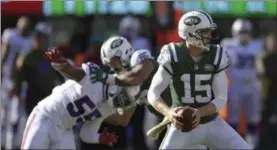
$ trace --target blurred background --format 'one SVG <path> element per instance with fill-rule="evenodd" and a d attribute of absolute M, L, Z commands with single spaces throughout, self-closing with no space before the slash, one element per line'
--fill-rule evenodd
<path fill-rule="evenodd" d="M 167 43 L 180 41 L 177 32 L 177 26 L 179 19 L 185 12 L 197 9 L 205 11 L 211 15 L 218 26 L 216 33 L 220 38 L 212 43 L 219 43 L 226 38 L 232 38 L 232 23 L 238 18 L 248 18 L 252 25 L 251 35 L 262 44 L 261 49 L 261 54 L 257 60 L 259 73 L 258 81 L 261 86 L 258 91 L 262 96 L 259 100 L 258 109 L 252 109 L 260 115 L 253 128 L 253 123 L 248 123 L 244 110 L 236 106 L 231 109 L 236 109 L 240 114 L 239 122 L 230 123 L 242 136 L 255 135 L 254 145 L 276 149 L 277 137 L 276 113 L 277 109 L 276 83 L 277 73 L 276 35 L 277 15 L 277 3 L 273 1 L 192 1 L 188 2 L 182 1 L 159 1 L 155 2 L 145 1 L 61 1 L 57 0 L 47 1 L 7 1 L 1 1 L 1 83 L 1 116 L 2 130 L 1 134 L 2 148 L 11 149 L 19 148 L 26 119 L 28 115 L 37 102 L 51 93 L 53 87 L 64 82 L 63 78 L 52 69 L 50 64 L 43 59 L 43 52 L 49 47 L 60 47 L 67 58 L 77 66 L 84 62 L 90 61 L 101 64 L 99 52 L 102 42 L 112 35 L 119 34 L 129 39 L 135 49 L 144 48 L 150 50 L 153 56 L 157 57 L 162 46 Z M 145 136 L 145 131 L 157 123 L 157 118 L 146 109 L 142 109 L 135 116 L 128 127 L 124 128 L 103 124 L 103 126 L 108 126 L 120 135 L 120 140 L 116 148 L 147 149 L 156 149 L 160 143 Z M 233 114 L 228 114 L 228 106 L 220 112 L 222 117 L 228 121 L 228 117 Z M 13 99 L 19 99 L 20 103 L 12 105 Z M 9 124 L 14 124 L 10 128 Z"/>

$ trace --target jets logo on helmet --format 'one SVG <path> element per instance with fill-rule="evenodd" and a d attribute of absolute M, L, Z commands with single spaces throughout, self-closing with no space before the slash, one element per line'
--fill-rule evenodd
<path fill-rule="evenodd" d="M 114 49 L 120 46 L 121 44 L 122 46 L 123 40 L 121 39 L 118 39 L 114 40 L 111 44 L 111 49 Z"/>
<path fill-rule="evenodd" d="M 201 19 L 199 17 L 195 16 L 191 16 L 187 17 L 184 21 L 185 24 L 189 26 L 198 25 L 201 21 Z"/>
<path fill-rule="evenodd" d="M 178 26 L 178 35 L 187 42 L 187 43 L 196 47 L 202 48 L 203 50 L 207 50 L 209 49 L 207 45 L 209 44 L 210 38 L 205 37 L 203 36 L 203 32 L 216 29 L 217 26 L 216 25 L 213 21 L 210 15 L 205 12 L 201 11 L 202 10 L 198 10 L 196 11 L 192 11 L 187 13 L 183 15 L 179 21 Z"/>
<path fill-rule="evenodd" d="M 127 67 L 130 63 L 130 59 L 134 51 L 134 50 L 131 45 L 126 38 L 119 36 L 112 36 L 114 37 L 110 37 L 107 41 L 105 41 L 101 48 L 101 59 L 104 65 L 110 65 L 111 61 L 111 59 L 115 57 L 119 57 L 120 60 L 123 67 Z M 112 69 L 114 69 L 113 67 Z"/>

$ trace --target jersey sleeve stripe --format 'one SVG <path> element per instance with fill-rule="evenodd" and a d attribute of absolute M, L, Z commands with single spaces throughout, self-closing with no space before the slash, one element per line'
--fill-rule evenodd
<path fill-rule="evenodd" d="M 218 45 L 218 50 L 219 48 L 218 52 L 219 50 L 219 56 L 218 61 L 216 65 L 216 70 L 218 70 L 220 66 L 222 59 L 222 55 L 223 51 L 221 47 Z"/>
<path fill-rule="evenodd" d="M 225 67 L 221 69 L 216 71 L 215 73 L 218 73 L 224 70 L 230 66 L 230 64 Z"/>
<path fill-rule="evenodd" d="M 177 62 L 178 62 L 178 60 L 175 48 L 174 43 L 170 43 L 169 46 L 169 48 L 171 56 L 173 56 L 174 61 Z"/>
<path fill-rule="evenodd" d="M 219 55 L 220 47 L 221 46 L 217 45 L 216 54 L 214 62 L 214 65 L 218 64 L 219 59 Z"/>
<path fill-rule="evenodd" d="M 108 91 L 109 85 L 107 84 L 103 84 L 103 87 L 102 85 L 103 90 L 101 91 L 103 91 L 103 95 L 104 99 L 107 99 L 108 97 Z"/>
<path fill-rule="evenodd" d="M 163 66 L 162 66 L 165 70 L 167 72 L 172 76 L 173 76 L 173 74 L 167 67 Z"/>
<path fill-rule="evenodd" d="M 170 59 L 172 63 L 174 61 L 173 54 L 173 53 L 170 46 L 168 45 L 167 45 L 170 55 Z"/>
<path fill-rule="evenodd" d="M 28 136 L 28 134 L 32 125 L 34 120 L 35 120 L 36 114 L 35 112 L 34 115 L 33 113 L 29 122 L 26 123 L 28 123 L 26 129 L 23 134 L 23 138 L 21 146 L 21 149 L 25 149 L 24 146 L 26 142 L 26 140 Z"/>

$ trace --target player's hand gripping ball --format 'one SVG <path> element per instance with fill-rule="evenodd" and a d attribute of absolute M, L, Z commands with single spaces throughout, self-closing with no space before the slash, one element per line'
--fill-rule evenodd
<path fill-rule="evenodd" d="M 182 132 L 188 132 L 192 130 L 193 128 L 193 123 L 194 119 L 193 114 L 195 110 L 194 109 L 194 108 L 186 106 L 187 107 L 182 108 L 184 109 L 179 109 L 177 112 L 177 114 L 180 118 L 181 120 L 178 121 L 182 121 L 184 124 L 182 128 L 179 130 Z"/>

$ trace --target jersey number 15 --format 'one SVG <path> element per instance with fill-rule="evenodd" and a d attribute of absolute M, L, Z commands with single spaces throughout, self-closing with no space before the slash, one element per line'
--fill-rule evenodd
<path fill-rule="evenodd" d="M 184 83 L 184 97 L 182 97 L 182 102 L 185 103 L 194 103 L 195 101 L 198 103 L 206 103 L 210 101 L 211 101 L 212 95 L 212 90 L 211 86 L 207 83 L 210 79 L 211 80 L 212 75 L 208 74 L 202 75 L 195 75 L 194 81 L 191 82 L 191 75 L 189 74 L 185 74 L 181 76 L 181 79 Z M 192 87 L 193 86 L 195 87 Z"/>
<path fill-rule="evenodd" d="M 95 107 L 95 105 L 88 96 L 85 96 L 75 101 L 73 102 L 75 103 L 70 103 L 67 105 L 67 109 L 71 117 L 77 117 L 77 118 L 76 122 L 78 123 L 83 122 L 89 120 L 91 120 L 93 118 L 99 118 L 101 117 L 101 113 Z M 85 115 L 86 111 L 84 107 L 84 105 L 87 105 L 91 111 L 89 114 Z"/>

